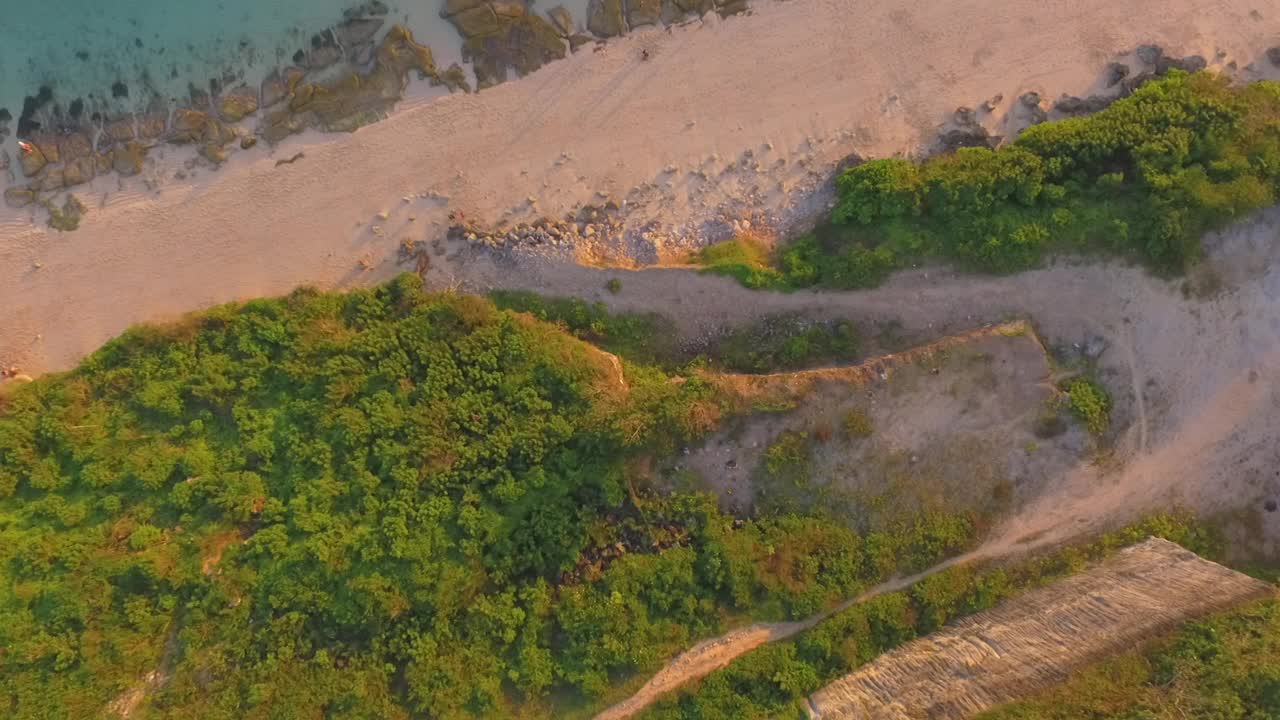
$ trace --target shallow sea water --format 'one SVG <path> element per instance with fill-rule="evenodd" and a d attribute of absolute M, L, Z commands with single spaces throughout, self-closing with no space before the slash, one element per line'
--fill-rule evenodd
<path fill-rule="evenodd" d="M 207 88 L 209 79 L 231 72 L 254 87 L 274 68 L 288 63 L 294 52 L 309 45 L 310 36 L 342 21 L 343 10 L 358 4 L 358 0 L 37 0 L 0 0 L 0 108 L 6 108 L 14 115 L 13 130 L 25 96 L 34 95 L 41 85 L 53 88 L 56 101 L 65 108 L 75 98 L 105 102 L 110 109 L 136 109 L 156 95 L 170 100 L 187 98 L 188 83 Z M 388 0 L 388 23 L 405 22 L 419 41 L 430 46 L 439 67 L 461 60 L 461 39 L 451 25 L 438 15 L 445 0 Z M 582 24 L 587 0 L 570 0 L 564 3 Z M 112 98 L 111 87 L 119 81 L 129 86 L 129 101 Z M 557 4 L 545 0 L 533 7 L 542 13 Z"/>

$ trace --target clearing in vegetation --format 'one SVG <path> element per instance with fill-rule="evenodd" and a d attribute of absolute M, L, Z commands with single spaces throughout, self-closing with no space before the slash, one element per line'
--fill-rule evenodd
<path fill-rule="evenodd" d="M 810 717 L 833 720 L 844 718 L 963 718 L 1067 679 L 1074 670 L 1175 628 L 1183 622 L 1275 593 L 1275 587 L 1205 560 L 1171 542 L 1155 538 L 1122 551 L 1100 566 L 1005 602 L 991 610 L 963 620 L 942 631 L 900 647 L 810 696 Z"/>
<path fill-rule="evenodd" d="M 837 203 L 828 224 L 771 255 L 747 239 L 736 239 L 703 251 L 700 261 L 712 272 L 730 275 L 752 288 L 789 289 L 805 287 L 856 288 L 877 285 L 893 271 L 935 257 L 979 271 L 1009 273 L 1037 266 L 1049 252 L 1104 252 L 1137 259 L 1162 273 L 1179 273 L 1200 258 L 1202 235 L 1274 202 L 1280 193 L 1280 82 L 1260 81 L 1237 87 L 1212 74 L 1173 71 L 1096 114 L 1033 126 L 1000 149 L 967 148 L 918 163 L 898 158 L 874 160 L 847 170 L 837 179 Z"/>

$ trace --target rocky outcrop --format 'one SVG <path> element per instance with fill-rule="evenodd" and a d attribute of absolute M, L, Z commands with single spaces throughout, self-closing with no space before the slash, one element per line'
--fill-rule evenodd
<path fill-rule="evenodd" d="M 247 116 L 257 111 L 259 106 L 258 94 L 248 87 L 241 85 L 219 98 L 216 105 L 218 114 L 224 122 L 238 122 Z"/>
<path fill-rule="evenodd" d="M 520 76 L 526 75 L 550 61 L 563 58 L 566 52 L 563 36 L 572 29 L 572 20 L 563 8 L 558 8 L 558 26 L 531 11 L 522 0 L 448 0 L 441 14 L 453 24 L 464 38 L 463 58 L 473 63 L 478 85 L 482 89 L 508 79 L 508 71 L 513 70 Z"/>
<path fill-rule="evenodd" d="M 564 38 L 568 38 L 574 34 L 574 21 L 569 11 L 562 5 L 558 5 L 547 12 L 548 17 L 559 34 Z"/>
<path fill-rule="evenodd" d="M 125 143 L 123 147 L 115 149 L 111 155 L 113 169 L 122 176 L 132 176 L 141 173 L 149 147 L 136 140 Z"/>
<path fill-rule="evenodd" d="M 590 32 L 597 36 L 605 38 L 619 36 L 626 32 L 625 22 L 622 4 L 622 0 L 590 0 L 587 11 L 587 27 Z"/>
<path fill-rule="evenodd" d="M 626 0 L 626 16 L 629 28 L 635 28 L 647 25 L 654 25 L 661 22 L 662 14 L 662 0 Z"/>

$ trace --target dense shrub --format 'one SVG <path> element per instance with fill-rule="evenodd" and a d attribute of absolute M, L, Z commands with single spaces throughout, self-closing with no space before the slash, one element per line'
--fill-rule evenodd
<path fill-rule="evenodd" d="M 894 269 L 930 258 L 944 258 L 978 271 L 1008 273 L 1035 267 L 1049 252 L 1109 252 L 1138 259 L 1160 272 L 1178 273 L 1200 257 L 1202 234 L 1274 202 L 1280 186 L 1280 83 L 1261 81 L 1239 88 L 1207 73 L 1191 75 L 1175 70 L 1094 115 L 1035 125 L 1001 149 L 966 148 L 919 163 L 897 158 L 871 161 L 845 170 L 836 180 L 837 201 L 829 226 L 784 248 L 770 264 L 758 257 L 751 268 L 749 287 L 792 289 L 812 286 L 852 288 L 876 285 Z"/>
<path fill-rule="evenodd" d="M 942 517 L 948 535 L 907 527 L 901 535 L 869 542 L 827 519 L 789 516 L 735 522 L 704 495 L 635 495 L 628 470 L 638 454 L 665 454 L 715 425 L 720 406 L 709 385 L 693 376 L 677 383 L 659 367 L 616 362 L 541 317 L 640 357 L 639 341 L 655 327 L 645 318 L 615 318 L 596 306 L 513 294 L 499 298 L 521 314 L 476 297 L 425 294 L 416 278 L 407 275 L 386 286 L 342 295 L 301 290 L 285 298 L 220 307 L 166 328 L 133 328 L 65 375 L 46 377 L 0 399 L 0 704 L 6 718 L 101 717 L 113 701 L 160 669 L 169 679 L 148 689 L 145 717 L 253 718 L 561 717 L 567 708 L 601 703 L 620 678 L 651 671 L 668 656 L 744 617 L 796 618 L 827 607 L 908 562 L 930 562 L 966 543 Z"/>

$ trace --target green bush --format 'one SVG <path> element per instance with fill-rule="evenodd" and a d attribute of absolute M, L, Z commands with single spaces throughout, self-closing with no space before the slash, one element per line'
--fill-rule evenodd
<path fill-rule="evenodd" d="M 1101 384 L 1089 378 L 1081 377 L 1070 381 L 1064 388 L 1068 395 L 1068 403 L 1073 413 L 1093 435 L 1103 435 L 1110 429 L 1112 402 L 1110 395 Z"/>
<path fill-rule="evenodd" d="M 1139 259 L 1161 273 L 1180 273 L 1200 258 L 1202 234 L 1274 202 L 1280 181 L 1280 83 L 1262 80 L 1239 88 L 1207 73 L 1191 75 L 1175 70 L 1093 115 L 1032 126 L 1014 142 L 998 149 L 966 148 L 919 163 L 897 158 L 871 161 L 845 170 L 836 180 L 837 201 L 829 225 L 782 248 L 774 266 L 764 256 L 724 263 L 722 268 L 751 287 L 788 288 L 812 287 L 857 288 L 876 285 L 894 269 L 931 259 L 947 259 L 974 270 L 1006 274 L 1035 267 L 1050 253 L 1103 251 Z"/>

